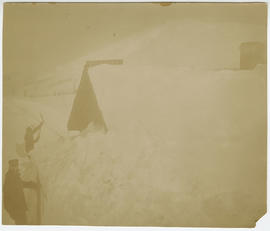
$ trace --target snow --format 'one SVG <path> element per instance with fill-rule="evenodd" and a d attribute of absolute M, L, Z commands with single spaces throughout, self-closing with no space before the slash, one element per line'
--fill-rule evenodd
<path fill-rule="evenodd" d="M 253 70 L 214 70 L 212 66 L 201 67 L 160 65 L 160 59 L 157 63 L 143 64 L 135 60 L 146 44 L 158 38 L 162 31 L 158 30 L 138 39 L 137 45 L 128 50 L 127 62 L 120 66 L 101 66 L 89 71 L 98 101 L 109 130 L 107 134 L 90 132 L 79 136 L 70 135 L 65 129 L 75 94 L 42 97 L 4 98 L 4 116 L 3 159 L 4 167 L 10 158 L 15 156 L 15 143 L 22 142 L 25 129 L 29 124 L 37 124 L 40 119 L 40 112 L 44 116 L 45 122 L 40 141 L 31 155 L 33 161 L 38 168 L 43 190 L 47 197 L 44 201 L 43 224 L 66 225 L 121 225 L 190 226 L 195 216 L 200 226 L 209 225 L 218 219 L 219 225 L 254 225 L 254 221 L 264 213 L 265 199 L 264 189 L 266 176 L 265 168 L 266 154 L 266 68 L 262 65 Z M 82 59 L 59 69 L 66 78 L 69 74 L 69 68 L 73 69 L 74 78 L 79 78 L 83 67 L 81 63 L 89 58 L 83 57 Z M 161 40 L 166 40 L 171 26 L 166 26 L 166 33 L 162 34 Z M 46 90 L 47 86 L 38 85 L 36 90 Z M 107 56 L 104 50 L 98 58 Z M 144 54 L 151 55 L 151 48 Z M 22 176 L 26 178 L 25 169 Z M 214 213 L 218 208 L 219 214 Z M 180 30 L 187 30 L 186 26 Z M 235 54 L 231 55 L 236 60 Z M 214 67 L 219 68 L 219 64 Z"/>

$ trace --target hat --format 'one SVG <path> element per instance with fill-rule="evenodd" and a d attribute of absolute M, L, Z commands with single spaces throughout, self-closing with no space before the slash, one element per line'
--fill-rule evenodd
<path fill-rule="evenodd" d="M 13 160 L 9 160 L 8 164 L 9 162 L 9 166 L 13 167 L 18 166 L 18 159 L 11 159 Z"/>

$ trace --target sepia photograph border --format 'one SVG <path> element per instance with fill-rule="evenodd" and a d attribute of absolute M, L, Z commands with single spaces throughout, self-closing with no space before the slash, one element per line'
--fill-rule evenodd
<path fill-rule="evenodd" d="M 37 230 L 48 231 L 52 230 L 65 231 L 81 231 L 92 230 L 105 231 L 109 230 L 114 231 L 122 230 L 133 231 L 137 230 L 142 231 L 163 231 L 167 230 L 176 231 L 188 230 L 192 231 L 199 230 L 207 231 L 216 230 L 250 230 L 250 228 L 203 228 L 173 227 L 121 227 L 113 226 L 115 227 L 103 226 L 48 226 L 44 225 L 38 226 L 16 226 L 2 225 L 2 208 L 0 211 L 0 219 L 1 221 L 0 230 Z M 252 230 L 269 230 L 270 224 L 270 216 L 269 212 L 270 198 L 269 173 L 270 175 L 269 165 L 270 161 L 269 156 L 269 149 L 267 148 L 267 189 L 267 212 L 257 223 L 255 228 L 252 228 Z M 177 2 L 200 3 L 218 3 L 222 2 L 235 3 L 251 3 L 255 2 L 262 3 L 266 3 L 269 13 L 269 1 L 259 1 L 255 0 L 247 1 L 210 1 L 198 1 L 200 0 L 192 1 L 183 1 L 179 0 L 173 1 L 159 1 L 155 0 L 151 1 L 145 1 L 141 0 L 135 1 L 109 1 L 111 0 L 103 1 L 91 1 L 77 1 L 75 3 L 82 2 L 124 2 L 122 3 L 131 2 Z M 7 2 L 16 2 L 20 3 L 27 2 L 35 2 L 39 3 L 44 2 L 53 2 L 66 3 L 64 2 L 72 3 L 76 1 L 49 1 L 40 0 L 32 1 L 26 0 L 8 1 L 10 0 L 3 1 L 1 0 L 0 8 L 1 16 L 1 44 L 2 42 L 1 51 L 1 59 L 2 61 L 0 66 L 2 79 L 3 81 L 2 59 L 3 43 L 2 39 L 3 27 L 3 4 Z M 268 122 L 270 117 L 269 108 L 269 98 L 270 100 L 269 91 L 269 73 L 267 70 L 267 120 Z M 3 116 L 2 112 L 3 104 L 3 86 L 1 81 L 0 93 L 1 91 L 1 111 L 0 115 L 1 127 L 3 126 L 2 122 Z M 268 12 L 267 25 L 267 43 L 269 43 L 269 29 L 270 17 Z M 267 122 L 267 145 L 269 148 L 270 141 L 269 134 L 269 130 L 270 126 Z M 269 46 L 267 46 L 267 57 L 269 57 L 270 51 Z M 268 60 L 267 65 L 267 69 L 269 70 L 270 65 Z M 2 148 L 2 132 L 0 142 Z M 2 165 L 2 157 L 1 159 L 1 167 Z M 1 191 L 1 199 L 2 197 L 2 189 Z M 1 201 L 1 207 L 2 205 L 2 199 Z M 1 185 L 2 183 L 2 177 L 1 180 Z M 194 216 L 194 221 L 196 218 Z"/>

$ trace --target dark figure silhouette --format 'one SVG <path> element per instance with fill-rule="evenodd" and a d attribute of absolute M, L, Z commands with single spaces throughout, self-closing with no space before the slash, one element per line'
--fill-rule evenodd
<path fill-rule="evenodd" d="M 26 153 L 28 153 L 33 150 L 34 146 L 35 143 L 38 142 L 38 141 L 40 137 L 40 132 L 36 138 L 35 140 L 34 137 L 34 136 L 36 132 L 41 130 L 42 124 L 43 126 L 44 121 L 42 121 L 38 126 L 34 128 L 28 127 L 27 126 L 26 132 L 24 137 L 25 143 L 25 149 Z"/>
<path fill-rule="evenodd" d="M 14 159 L 9 161 L 9 169 L 5 176 L 5 180 L 3 188 L 3 202 L 5 210 L 7 211 L 10 216 L 14 221 L 16 225 L 27 225 L 27 219 L 26 215 L 27 207 L 24 194 L 23 188 L 28 188 L 37 189 L 38 185 L 34 182 L 30 181 L 27 182 L 22 180 L 20 177 L 19 169 L 18 164 L 18 159 Z"/>

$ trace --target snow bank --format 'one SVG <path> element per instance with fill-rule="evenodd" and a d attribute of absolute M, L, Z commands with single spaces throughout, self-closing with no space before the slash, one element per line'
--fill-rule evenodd
<path fill-rule="evenodd" d="M 217 25 L 195 24 L 183 24 L 176 27 L 174 23 L 165 26 L 137 39 L 126 40 L 108 49 L 91 54 L 50 74 L 52 79 L 70 78 L 79 81 L 85 60 L 104 58 L 124 58 L 124 66 L 101 66 L 89 70 L 90 75 L 98 101 L 109 130 L 109 134 L 93 133 L 76 136 L 66 133 L 66 126 L 74 95 L 70 95 L 4 100 L 4 151 L 4 163 L 10 158 L 15 142 L 20 142 L 27 124 L 38 122 L 40 112 L 45 116 L 45 124 L 40 141 L 32 155 L 39 169 L 42 185 L 48 199 L 44 201 L 43 224 L 96 225 L 124 225 L 189 226 L 194 216 L 202 226 L 218 220 L 221 226 L 231 225 L 240 226 L 248 220 L 251 226 L 265 212 L 265 180 L 266 142 L 266 66 L 259 66 L 251 71 L 213 70 L 219 68 L 236 68 L 239 63 L 237 47 L 244 39 L 258 39 L 263 30 L 259 27 L 258 34 L 249 34 L 247 28 L 240 25 L 235 25 L 231 34 L 223 32 L 232 30 L 232 24 Z M 201 44 L 195 42 L 186 32 L 192 27 L 192 38 L 201 36 Z M 224 54 L 223 58 L 210 65 L 217 53 Z M 193 56 L 202 47 L 202 52 L 211 56 Z M 37 89 L 47 90 L 48 85 L 37 85 Z M 211 44 L 224 44 L 217 51 Z M 169 54 L 173 53 L 172 59 L 177 62 L 172 66 Z M 172 38 L 172 44 L 165 44 L 168 38 Z M 180 45 L 175 49 L 178 39 L 182 38 Z"/>
<path fill-rule="evenodd" d="M 265 170 L 261 168 L 265 160 L 264 140 L 266 119 L 265 70 L 262 66 L 252 71 L 212 71 L 193 69 L 178 69 L 126 66 L 122 67 L 97 68 L 90 73 L 99 104 L 109 129 L 109 134 L 90 133 L 83 136 L 68 135 L 65 131 L 66 123 L 72 103 L 72 96 L 62 96 L 37 98 L 33 101 L 5 100 L 5 113 L 16 116 L 12 119 L 18 123 L 23 121 L 16 138 L 23 137 L 23 125 L 27 125 L 26 119 L 32 122 L 38 120 L 39 112 L 43 112 L 46 122 L 40 141 L 32 155 L 38 166 L 44 190 L 48 199 L 44 201 L 44 224 L 119 225 L 189 225 L 191 214 L 197 216 L 202 224 L 218 219 L 225 227 L 228 220 L 233 221 L 232 213 L 236 215 L 235 226 L 239 225 L 247 219 L 247 214 L 235 209 L 243 206 L 254 210 L 264 203 L 258 197 L 258 184 L 263 183 Z M 25 118 L 19 118 L 13 111 L 25 109 Z M 220 214 L 212 214 L 217 207 L 219 206 Z M 250 224 L 254 223 L 254 217 L 250 217 Z M 221 197 L 222 193 L 227 193 L 225 197 Z M 258 216 L 264 211 L 257 211 Z"/>

